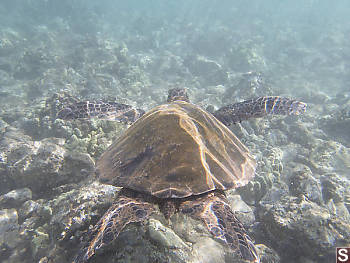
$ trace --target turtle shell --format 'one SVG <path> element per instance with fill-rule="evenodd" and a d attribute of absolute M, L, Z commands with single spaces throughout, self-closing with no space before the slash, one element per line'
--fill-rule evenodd
<path fill-rule="evenodd" d="M 149 194 L 161 198 L 181 198 L 193 195 L 197 195 L 217 189 L 225 190 L 245 185 L 254 176 L 256 163 L 248 150 L 230 130 L 212 115 L 194 104 L 182 101 L 178 101 L 168 104 L 164 104 L 154 108 L 130 126 L 128 130 L 109 147 L 97 162 L 97 167 L 101 181 L 112 185 L 124 187 Z"/>

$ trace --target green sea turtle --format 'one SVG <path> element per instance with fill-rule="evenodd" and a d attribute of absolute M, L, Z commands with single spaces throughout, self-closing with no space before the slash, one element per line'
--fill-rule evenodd
<path fill-rule="evenodd" d="M 98 250 L 115 240 L 126 225 L 133 222 L 145 222 L 154 211 L 157 204 L 167 218 L 178 212 L 182 212 L 202 221 L 214 237 L 224 242 L 243 259 L 252 262 L 260 262 L 259 257 L 253 242 L 231 209 L 223 191 L 246 185 L 254 176 L 256 163 L 249 151 L 226 126 L 254 117 L 260 117 L 271 114 L 290 115 L 298 115 L 305 112 L 306 104 L 298 101 L 280 97 L 263 97 L 225 106 L 214 112 L 210 113 L 191 103 L 185 89 L 171 89 L 166 103 L 156 107 L 147 112 L 127 105 L 114 102 L 90 101 L 76 102 L 68 105 L 57 114 L 60 119 L 70 119 L 98 117 L 133 123 L 103 154 L 97 162 L 97 172 L 101 181 L 116 186 L 123 187 L 113 204 L 88 234 L 88 241 L 83 245 L 75 259 L 76 263 L 88 262 Z"/>

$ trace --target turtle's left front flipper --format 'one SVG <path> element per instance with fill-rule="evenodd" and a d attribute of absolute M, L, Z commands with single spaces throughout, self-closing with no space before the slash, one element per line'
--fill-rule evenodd
<path fill-rule="evenodd" d="M 253 263 L 259 263 L 260 261 L 259 256 L 253 242 L 247 233 L 241 222 L 238 220 L 233 212 L 230 208 L 224 195 L 220 193 L 210 193 L 202 197 L 196 199 L 183 202 L 180 207 L 180 211 L 204 222 L 212 235 L 226 244 L 236 253 L 238 253 L 242 259 L 246 260 Z"/>
<path fill-rule="evenodd" d="M 236 123 L 253 118 L 257 118 L 262 117 L 268 115 L 298 115 L 304 113 L 306 110 L 306 103 L 291 99 L 282 97 L 274 96 L 270 96 L 268 97 L 261 97 L 233 104 L 227 105 L 214 112 L 213 115 L 223 123 L 228 126 L 232 124 Z"/>

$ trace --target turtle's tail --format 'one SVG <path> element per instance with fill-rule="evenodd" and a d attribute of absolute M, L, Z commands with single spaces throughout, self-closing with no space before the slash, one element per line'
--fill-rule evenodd
<path fill-rule="evenodd" d="M 305 112 L 307 107 L 306 103 L 301 102 L 293 99 L 275 96 L 270 96 L 266 97 L 261 97 L 225 106 L 214 112 L 214 116 L 226 125 L 237 123 L 252 118 L 257 118 L 272 114 L 275 115 L 299 115 Z"/>

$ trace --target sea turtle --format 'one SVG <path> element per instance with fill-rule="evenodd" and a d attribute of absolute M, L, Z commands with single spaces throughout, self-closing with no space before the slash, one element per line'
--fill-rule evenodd
<path fill-rule="evenodd" d="M 139 109 L 134 109 L 130 106 L 114 102 L 92 101 L 75 102 L 62 109 L 57 116 L 62 119 L 71 119 L 96 117 L 134 123 L 102 155 L 97 162 L 97 172 L 101 181 L 116 186 L 123 187 L 114 203 L 90 231 L 88 239 L 75 258 L 76 263 L 87 262 L 100 249 L 115 240 L 126 225 L 132 222 L 145 222 L 154 211 L 157 204 L 167 218 L 178 211 L 203 221 L 211 234 L 216 238 L 224 242 L 244 259 L 251 262 L 260 262 L 259 257 L 253 242 L 231 209 L 223 191 L 245 185 L 254 177 L 256 162 L 247 149 L 227 126 L 254 117 L 260 117 L 271 114 L 290 115 L 298 115 L 305 112 L 306 104 L 295 100 L 279 97 L 263 97 L 225 106 L 211 113 L 191 103 L 185 89 L 171 89 L 166 103 L 152 109 L 147 113 Z"/>

